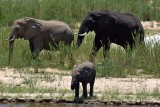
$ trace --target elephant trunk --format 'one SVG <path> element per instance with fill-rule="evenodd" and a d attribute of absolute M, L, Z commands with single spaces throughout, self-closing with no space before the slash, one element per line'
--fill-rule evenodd
<path fill-rule="evenodd" d="M 81 44 L 84 38 L 84 36 L 80 36 L 78 35 L 76 46 L 77 49 Z"/>
<path fill-rule="evenodd" d="M 13 49 L 15 37 L 16 36 L 14 32 L 11 32 L 9 39 L 9 61 L 10 63 L 11 56 L 13 52 Z"/>
<path fill-rule="evenodd" d="M 71 90 L 74 90 L 76 85 L 76 83 L 75 79 L 72 78 L 71 85 Z"/>
<path fill-rule="evenodd" d="M 78 34 L 77 43 L 76 44 L 77 48 L 80 46 L 83 40 L 85 35 L 89 32 L 89 28 L 86 26 L 85 22 L 82 22 L 82 23 L 79 30 Z"/>

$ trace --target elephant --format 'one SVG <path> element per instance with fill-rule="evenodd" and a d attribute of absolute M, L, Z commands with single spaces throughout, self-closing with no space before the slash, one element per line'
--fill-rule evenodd
<path fill-rule="evenodd" d="M 138 18 L 137 18 L 131 14 L 127 13 L 122 13 L 114 12 L 106 10 L 98 10 L 96 11 L 91 11 L 86 14 L 83 19 L 80 26 L 78 33 L 77 42 L 76 44 L 77 48 L 80 46 L 84 38 L 84 37 L 88 32 L 93 31 L 95 32 L 95 36 L 92 48 L 91 56 L 90 57 L 92 61 L 94 57 L 95 57 L 100 48 L 103 47 L 103 54 L 104 58 L 106 57 L 106 53 L 108 53 L 110 46 L 111 43 L 114 43 L 121 46 L 125 49 L 129 48 L 131 51 L 135 46 L 136 48 L 136 43 L 143 44 L 144 44 L 144 29 L 141 23 Z M 136 41 L 137 39 L 137 43 Z"/>
<path fill-rule="evenodd" d="M 44 49 L 48 50 L 57 49 L 60 42 L 64 42 L 64 44 L 70 46 L 73 40 L 74 40 L 74 36 L 72 31 L 68 24 L 67 24 L 64 22 L 53 20 L 49 21 L 37 19 L 29 17 L 24 17 L 26 18 L 19 19 L 15 21 L 12 27 L 12 29 L 9 38 L 9 61 L 13 52 L 14 40 L 20 38 L 22 38 L 29 41 L 30 50 L 32 54 L 33 59 L 36 59 L 41 51 Z"/>
<path fill-rule="evenodd" d="M 83 91 L 83 97 L 86 98 L 87 98 L 87 83 L 90 83 L 90 95 L 92 98 L 93 94 L 93 90 L 96 74 L 96 70 L 95 65 L 91 62 L 88 61 L 84 62 L 76 66 L 75 65 L 72 71 L 72 75 L 71 86 L 71 90 L 74 90 L 75 88 L 75 101 L 78 97 L 79 99 L 79 85 L 80 81 L 82 83 Z"/>

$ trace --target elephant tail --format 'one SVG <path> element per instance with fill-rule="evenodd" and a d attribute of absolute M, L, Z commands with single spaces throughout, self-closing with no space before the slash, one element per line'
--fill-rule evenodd
<path fill-rule="evenodd" d="M 145 33 L 142 25 L 142 29 L 140 31 L 140 43 L 143 44 L 144 42 L 144 37 Z"/>
<path fill-rule="evenodd" d="M 138 41 L 140 44 L 144 44 L 144 38 L 145 32 L 143 26 L 139 20 L 138 28 L 137 26 L 136 32 L 138 33 L 136 33 L 138 37 Z"/>

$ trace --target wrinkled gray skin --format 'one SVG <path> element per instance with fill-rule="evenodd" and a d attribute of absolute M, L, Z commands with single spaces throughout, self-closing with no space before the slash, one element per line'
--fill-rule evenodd
<path fill-rule="evenodd" d="M 74 39 L 73 34 L 71 29 L 66 23 L 58 21 L 48 21 L 36 19 L 28 17 L 20 19 L 19 19 L 15 21 L 13 25 L 12 30 L 9 37 L 9 61 L 13 50 L 14 42 L 14 40 L 20 38 L 24 38 L 24 39 L 29 41 L 29 43 L 30 49 L 34 60 L 35 59 L 38 57 L 38 53 L 42 51 L 43 49 L 50 50 L 51 45 L 56 49 L 59 42 L 62 41 L 66 44 L 64 45 L 71 45 L 71 43 L 73 40 Z"/>
<path fill-rule="evenodd" d="M 90 62 L 84 62 L 84 63 L 77 65 L 79 66 L 74 67 L 73 72 L 72 70 L 72 74 L 71 89 L 74 90 L 75 88 L 75 99 L 78 98 L 79 98 L 79 85 L 80 81 L 82 83 L 83 91 L 83 97 L 86 98 L 87 98 L 87 83 L 90 83 L 90 96 L 93 96 L 93 88 L 95 80 L 96 74 L 96 70 L 94 64 Z"/>
<path fill-rule="evenodd" d="M 77 41 L 76 45 L 77 45 L 78 48 L 81 44 L 84 38 L 84 37 L 88 32 L 93 31 L 95 32 L 95 36 L 92 48 L 91 56 L 90 59 L 93 60 L 100 48 L 103 47 L 103 52 L 104 58 L 106 57 L 110 48 L 110 44 L 113 43 L 114 43 L 121 46 L 125 49 L 127 50 L 128 49 L 128 45 L 131 50 L 136 47 L 136 39 L 140 44 L 144 44 L 144 30 L 142 25 L 140 22 L 140 20 L 133 15 L 128 13 L 123 13 L 113 12 L 105 10 L 97 10 L 99 11 L 94 11 L 88 12 L 85 17 L 84 17 L 79 29 Z"/>

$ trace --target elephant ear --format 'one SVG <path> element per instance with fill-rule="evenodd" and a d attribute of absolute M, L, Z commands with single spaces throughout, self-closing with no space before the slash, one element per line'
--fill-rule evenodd
<path fill-rule="evenodd" d="M 39 34 L 41 30 L 42 25 L 37 21 L 34 19 L 26 19 L 27 25 L 26 30 L 24 36 L 25 39 L 30 39 L 35 36 Z"/>
<path fill-rule="evenodd" d="M 88 68 L 83 68 L 83 69 L 85 72 L 85 76 L 88 77 L 92 74 L 93 71 Z"/>
<path fill-rule="evenodd" d="M 104 10 L 105 11 L 101 11 L 91 12 L 90 14 L 95 21 L 100 20 L 105 20 L 110 22 L 114 22 L 118 19 L 112 14 L 112 12 Z"/>
<path fill-rule="evenodd" d="M 101 15 L 95 12 L 91 12 L 89 13 L 90 15 L 90 19 L 93 23 L 97 21 L 98 21 L 98 20 L 100 16 Z"/>

